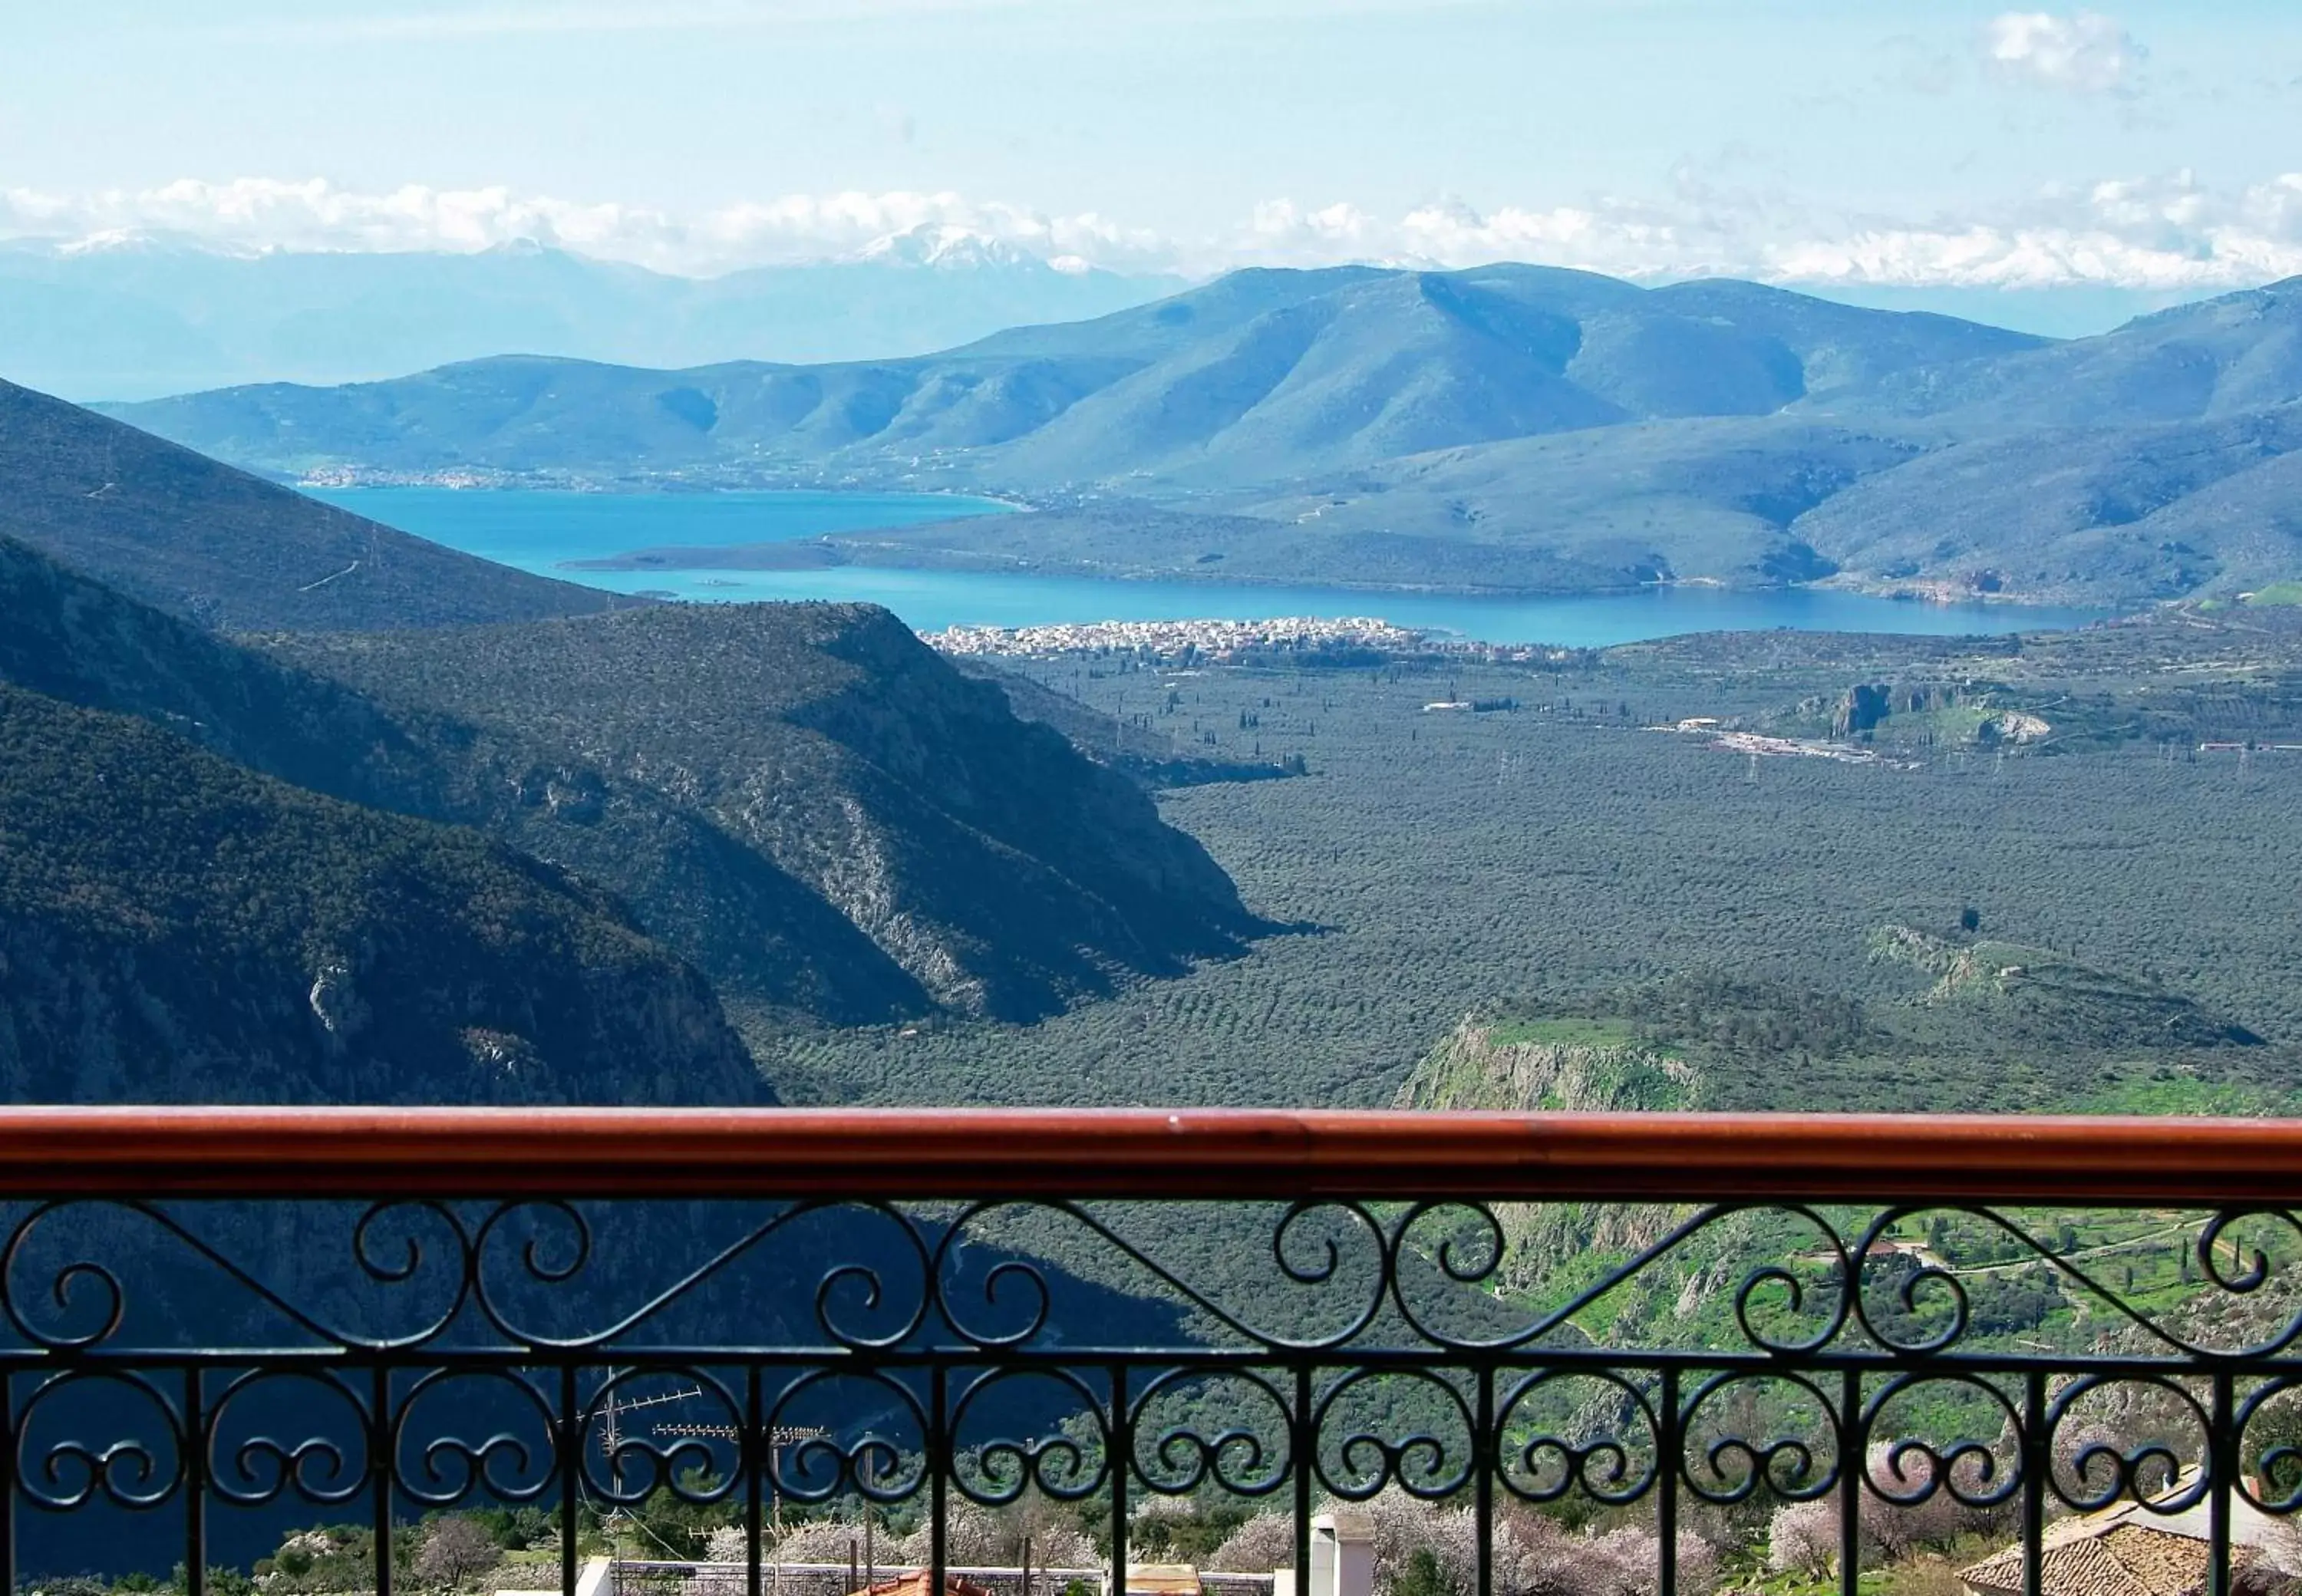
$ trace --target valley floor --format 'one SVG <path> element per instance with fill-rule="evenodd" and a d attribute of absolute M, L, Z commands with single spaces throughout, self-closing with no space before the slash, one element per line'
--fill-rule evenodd
<path fill-rule="evenodd" d="M 1571 1011 L 1638 984 L 1700 977 L 1854 1002 L 1896 1033 L 1895 1046 L 1722 1059 L 1696 1093 L 1703 1106 L 1992 1110 L 2260 1105 L 2301 1081 L 2302 970 L 2292 939 L 2292 885 L 2302 872 L 2302 755 L 2197 750 L 2219 736 L 2262 739 L 2299 713 L 2283 641 L 2148 626 L 2011 653 L 2002 645 L 1768 636 L 1616 651 L 1533 665 L 1392 664 L 1352 671 L 1223 667 L 1196 673 L 1052 659 L 1026 667 L 1041 680 L 1210 758 L 1305 759 L 1307 777 L 1173 790 L 1161 806 L 1235 876 L 1252 908 L 1285 926 L 1250 953 L 1031 1026 L 926 1025 L 762 1044 L 771 1075 L 795 1101 L 1383 1105 L 1466 1013 Z M 2040 1004 L 2078 1000 L 2025 988 L 1999 1009 L 1947 1006 L 1928 976 L 1878 953 L 1885 928 L 1955 930 L 1970 908 L 1987 936 L 2178 1004 L 2260 1036 L 2268 1046 L 2195 1051 Z M 1654 730 L 1694 718 L 1827 741 L 1809 720 L 1861 681 L 1973 680 L 1987 671 L 2007 701 L 2043 704 L 2061 735 L 1998 752 L 1969 740 L 1986 711 L 1906 716 L 1872 730 L 1869 761 L 1757 758 L 1709 736 Z"/>

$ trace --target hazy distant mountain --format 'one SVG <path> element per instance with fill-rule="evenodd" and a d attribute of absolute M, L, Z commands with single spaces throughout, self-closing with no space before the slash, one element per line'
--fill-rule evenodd
<path fill-rule="evenodd" d="M 816 366 L 727 365 L 671 372 L 545 362 L 483 361 L 364 387 L 238 389 L 116 409 L 138 424 L 273 472 L 338 466 L 412 474 L 469 468 L 577 476 L 659 474 L 710 484 L 793 476 L 967 486 L 1035 497 L 1049 514 L 838 536 L 831 545 L 870 563 L 966 563 L 991 556 L 1044 567 L 1568 591 L 1693 575 L 1733 582 L 1814 580 L 2107 603 L 2234 590 L 2302 573 L 2279 459 L 2295 446 L 2285 407 L 2302 403 L 2302 282 L 2167 310 L 2101 336 L 2061 344 L 1940 316 L 1866 310 L 1752 284 L 1718 280 L 1650 290 L 1585 273 L 1506 265 L 1459 273 L 1245 272 L 1166 300 L 1077 323 L 1012 330 L 929 358 Z M 1157 529 L 1117 500 L 1156 508 Z"/>
<path fill-rule="evenodd" d="M 1878 285 L 1844 283 L 1789 284 L 1802 292 L 1842 304 L 1882 310 L 1928 312 L 2057 339 L 2086 338 L 2111 331 L 2133 319 L 2214 297 L 2215 289 L 2141 289 L 2104 284 L 2077 284 L 2022 288 Z"/>
<path fill-rule="evenodd" d="M 71 249 L 30 242 L 0 245 L 0 371 L 23 384 L 77 399 L 130 399 L 249 382 L 339 382 L 385 377 L 421 367 L 514 352 L 675 366 L 739 357 L 809 362 L 901 357 L 951 346 L 1019 323 L 1090 316 L 1173 291 L 1179 280 L 1060 269 L 1020 250 L 925 231 L 885 239 L 853 260 L 751 269 L 706 280 L 672 276 L 528 244 L 475 253 L 218 253 L 185 241 L 142 239 Z"/>
<path fill-rule="evenodd" d="M 1967 432 L 1996 432 L 2020 428 L 2124 426 L 2227 417 L 2302 400 L 2302 278 L 2141 317 L 2106 335 L 2040 348 L 1987 363 L 1910 368 L 1882 374 L 1854 399 L 1866 412 L 1944 417 Z"/>
<path fill-rule="evenodd" d="M 0 530 L 153 604 L 224 629 L 352 628 L 511 620 L 598 612 L 634 602 L 592 590 L 520 573 L 369 522 L 77 407 L 0 382 Z"/>
<path fill-rule="evenodd" d="M 464 467 L 592 474 L 709 468 L 938 469 L 986 483 L 1037 491 L 1147 477 L 1182 488 L 1290 482 L 1432 449 L 1657 418 L 1768 415 L 1803 398 L 1877 382 L 1902 370 L 2037 348 L 2037 340 L 1943 318 L 1861 311 L 1746 284 L 1707 283 L 1651 291 L 1587 273 L 1509 265 L 1457 273 L 1245 272 L 1168 300 L 1080 323 L 1018 330 L 921 359 L 812 366 L 737 363 L 673 372 L 524 359 L 471 362 L 387 382 L 320 390 L 271 384 L 105 409 L 214 455 L 281 473 L 344 466 L 412 473 Z"/>

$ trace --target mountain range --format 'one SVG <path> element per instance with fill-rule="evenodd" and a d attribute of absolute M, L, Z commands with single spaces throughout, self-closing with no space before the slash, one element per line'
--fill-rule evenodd
<path fill-rule="evenodd" d="M 1162 822 L 1144 786 L 1012 710 L 998 685 L 962 676 L 884 611 L 861 606 L 606 606 L 599 595 L 427 548 L 71 407 L 10 390 L 0 475 L 0 1091 L 40 1099 L 749 1101 L 768 1096 L 745 1045 L 812 1027 L 977 1014 L 1028 1021 L 1137 979 L 1236 954 L 1261 928 L 1200 845 Z M 263 578 L 307 556 L 313 539 L 372 538 L 391 582 L 343 582 L 334 611 L 306 609 L 300 584 Z M 112 458 L 121 491 L 91 499 L 80 484 L 88 460 Z"/>
<path fill-rule="evenodd" d="M 0 245 L 0 371 L 28 385 L 77 399 L 130 399 L 250 381 L 347 382 L 509 351 L 665 365 L 744 357 L 802 361 L 873 359 L 948 347 L 1021 322 L 1094 315 L 1172 292 L 1181 281 L 1062 267 L 998 242 L 923 228 L 886 238 L 847 259 L 746 269 L 708 279 L 675 276 L 527 242 L 474 253 L 223 252 L 187 240 L 139 236 L 71 245 L 22 240 Z"/>
<path fill-rule="evenodd" d="M 2285 508 L 2302 377 L 2302 281 L 2175 308 L 2091 338 L 2060 343 L 1943 316 L 1861 309 L 1742 281 L 1710 281 L 1650 290 L 1583 273 L 1505 265 L 1457 273 L 1242 271 L 1201 289 L 1085 322 L 1015 329 L 929 357 L 819 365 L 728 363 L 670 372 L 515 357 L 464 363 L 379 384 L 239 388 L 111 409 L 136 424 L 264 472 L 401 477 L 474 472 L 504 480 L 725 483 L 848 482 L 991 490 L 1031 500 L 1042 513 L 834 536 L 819 557 L 876 564 L 968 564 L 1086 572 L 1567 592 L 1668 581 L 1827 581 L 1875 590 L 2127 605 L 2190 594 L 2224 596 L 2302 572 L 2302 527 Z"/>

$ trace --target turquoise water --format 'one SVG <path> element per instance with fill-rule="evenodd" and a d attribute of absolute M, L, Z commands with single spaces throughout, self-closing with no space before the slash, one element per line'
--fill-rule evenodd
<path fill-rule="evenodd" d="M 655 546 L 727 546 L 811 538 L 833 532 L 897 526 L 1009 510 L 997 501 L 942 494 L 786 491 L 626 494 L 539 491 L 469 491 L 432 488 L 307 490 L 309 496 L 474 555 L 525 570 L 620 591 L 679 588 L 682 572 L 572 572 L 560 569 L 561 562 L 607 558 Z"/>
<path fill-rule="evenodd" d="M 1111 580 L 1009 573 L 886 570 L 851 567 L 792 571 L 568 571 L 561 564 L 657 546 L 732 546 L 1004 511 L 997 502 L 943 495 L 788 491 L 658 495 L 377 488 L 318 491 L 314 496 L 412 533 L 509 566 L 619 592 L 655 592 L 708 601 L 836 600 L 878 602 L 923 632 L 957 625 L 1012 626 L 1073 621 L 1376 616 L 1394 625 L 1498 643 L 1600 646 L 1693 632 L 1780 629 L 1946 634 L 2057 629 L 2105 618 L 2101 609 L 2002 605 L 1919 603 L 1824 591 L 1741 592 L 1676 586 L 1626 594 L 1523 599 L 1289 585 Z"/>

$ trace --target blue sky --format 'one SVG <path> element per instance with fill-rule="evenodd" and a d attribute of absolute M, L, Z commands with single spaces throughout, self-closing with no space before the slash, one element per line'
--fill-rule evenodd
<path fill-rule="evenodd" d="M 2096 10 L 1913 0 L 0 0 L 0 231 L 67 238 L 119 230 L 182 231 L 243 248 L 471 248 L 524 235 L 683 272 L 848 253 L 912 226 L 997 238 L 1070 264 L 1200 272 L 1249 261 L 1545 259 L 1648 277 L 1718 271 L 1852 287 L 2214 289 L 2302 270 L 2302 6 L 2292 0 L 2138 0 Z"/>

